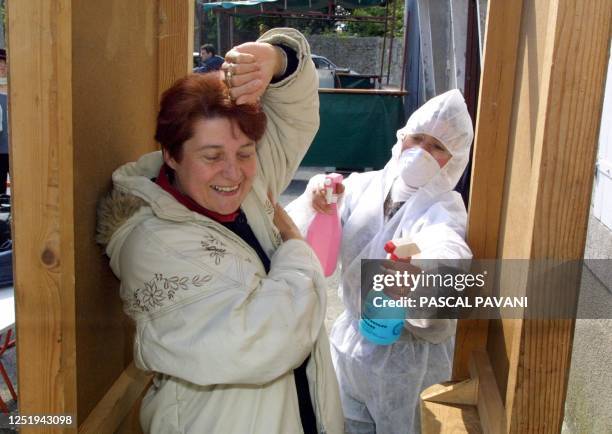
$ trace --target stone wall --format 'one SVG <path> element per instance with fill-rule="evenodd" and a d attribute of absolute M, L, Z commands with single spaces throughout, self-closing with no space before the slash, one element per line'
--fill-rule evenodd
<path fill-rule="evenodd" d="M 311 35 L 306 37 L 311 45 L 311 53 L 326 57 L 339 67 L 347 67 L 359 73 L 380 75 L 382 54 L 383 37 L 349 37 L 330 35 Z M 403 49 L 403 39 L 395 37 L 393 43 L 393 52 L 390 76 L 389 86 L 400 87 Z M 386 85 L 386 78 L 388 63 L 388 55 L 386 55 L 383 70 L 383 86 Z M 389 52 L 390 39 L 387 38 L 385 52 Z"/>

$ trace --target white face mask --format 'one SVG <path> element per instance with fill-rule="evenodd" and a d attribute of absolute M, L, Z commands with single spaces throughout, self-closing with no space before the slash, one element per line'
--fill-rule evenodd
<path fill-rule="evenodd" d="M 7 77 L 0 77 L 0 85 L 7 85 Z"/>
<path fill-rule="evenodd" d="M 430 180 L 440 171 L 440 167 L 437 161 L 430 154 L 419 147 L 413 147 L 403 151 L 398 160 L 399 176 L 407 186 L 417 188 L 424 186 Z"/>

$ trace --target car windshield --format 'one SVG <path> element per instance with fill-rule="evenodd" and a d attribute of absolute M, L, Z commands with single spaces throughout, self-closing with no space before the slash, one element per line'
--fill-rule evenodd
<path fill-rule="evenodd" d="M 313 57 L 313 61 L 315 64 L 316 68 L 321 69 L 335 69 L 338 67 L 331 62 L 327 59 L 320 57 Z"/>

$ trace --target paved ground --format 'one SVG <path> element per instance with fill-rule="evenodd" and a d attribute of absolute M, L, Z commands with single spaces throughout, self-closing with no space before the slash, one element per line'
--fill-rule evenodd
<path fill-rule="evenodd" d="M 300 169 L 295 178 L 280 199 L 281 205 L 286 205 L 302 193 L 306 186 L 308 179 L 315 174 L 325 172 L 325 168 L 311 168 L 307 169 Z M 338 280 L 339 273 L 337 272 L 328 279 L 328 305 L 326 319 L 326 327 L 329 332 L 335 319 L 339 316 L 343 309 L 341 302 L 337 296 Z M 12 348 L 2 355 L 2 362 L 6 369 L 18 393 L 17 378 L 16 349 Z M 17 415 L 17 403 L 13 401 L 4 381 L 0 376 L 0 396 L 7 404 L 12 415 Z M 0 415 L 0 434 L 7 434 L 16 432 L 15 430 L 4 428 L 2 421 L 6 420 L 6 416 Z"/>

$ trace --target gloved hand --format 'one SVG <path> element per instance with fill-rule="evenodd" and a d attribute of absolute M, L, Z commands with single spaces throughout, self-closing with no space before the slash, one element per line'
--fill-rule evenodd
<path fill-rule="evenodd" d="M 325 175 L 316 175 L 309 181 L 309 185 L 311 188 L 312 200 L 311 205 L 315 211 L 328 214 L 332 212 L 332 207 L 327 203 L 326 198 L 325 185 L 324 187 Z M 341 204 L 341 199 L 345 190 L 344 186 L 342 183 L 336 184 L 334 194 L 338 195 L 337 207 L 339 208 Z"/>

